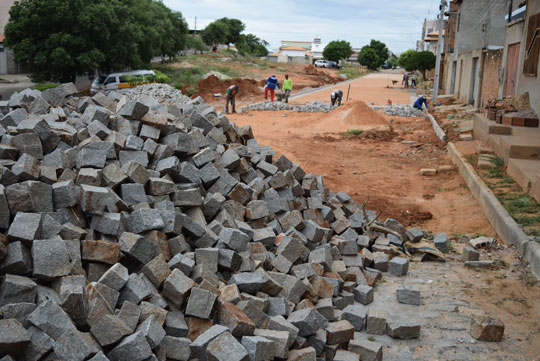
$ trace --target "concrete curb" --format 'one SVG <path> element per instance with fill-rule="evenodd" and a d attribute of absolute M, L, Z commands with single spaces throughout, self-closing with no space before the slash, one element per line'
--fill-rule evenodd
<path fill-rule="evenodd" d="M 476 199 L 479 201 L 480 205 L 489 221 L 503 241 L 517 247 L 522 255 L 528 260 L 531 266 L 533 274 L 540 280 L 540 244 L 530 240 L 532 237 L 527 236 L 506 210 L 500 203 L 496 197 L 477 174 L 473 167 L 469 164 L 457 148 L 454 143 L 448 142 L 448 148 L 449 156 L 458 169 L 460 174 Z"/>
<path fill-rule="evenodd" d="M 436 134 L 443 143 L 446 141 L 446 134 L 442 128 L 440 126 L 432 115 L 428 113 L 427 116 L 429 119 Z"/>

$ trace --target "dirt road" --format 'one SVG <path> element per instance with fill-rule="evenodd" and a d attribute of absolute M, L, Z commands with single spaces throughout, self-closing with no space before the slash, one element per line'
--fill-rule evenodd
<path fill-rule="evenodd" d="M 362 203 L 368 195 L 372 198 L 369 204 L 370 209 L 384 212 L 385 217 L 394 217 L 408 225 L 416 225 L 435 232 L 460 233 L 478 233 L 495 235 L 476 201 L 464 186 L 460 176 L 456 171 L 431 177 L 424 177 L 419 174 L 420 168 L 436 168 L 450 163 L 444 148 L 432 131 L 430 123 L 422 118 L 407 118 L 391 117 L 372 111 L 362 100 L 376 104 L 385 104 L 389 97 L 395 103 L 409 103 L 410 92 L 401 88 L 385 88 L 391 79 L 400 80 L 401 74 L 384 74 L 376 73 L 358 79 L 351 83 L 350 100 L 337 110 L 327 113 L 265 112 L 254 112 L 233 115 L 229 118 L 239 125 L 250 124 L 259 143 L 272 146 L 279 154 L 284 154 L 308 171 L 325 176 L 325 184 L 333 191 L 345 190 Z M 309 94 L 293 102 L 319 101 L 328 101 L 331 89 Z M 353 129 L 364 131 L 360 136 L 345 136 L 344 132 Z"/>

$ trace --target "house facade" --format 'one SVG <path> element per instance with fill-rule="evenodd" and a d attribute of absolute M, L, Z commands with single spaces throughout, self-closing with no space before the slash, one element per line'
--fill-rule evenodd
<path fill-rule="evenodd" d="M 0 74 L 15 74 L 19 72 L 19 68 L 15 62 L 12 51 L 4 46 L 5 39 L 4 32 L 5 27 L 9 20 L 9 11 L 15 0 L 2 0 L 0 3 Z"/>
<path fill-rule="evenodd" d="M 271 54 L 269 54 L 267 58 L 272 61 L 279 62 L 290 63 L 292 62 L 309 64 L 314 62 L 315 60 L 323 58 L 323 50 L 326 45 L 322 43 L 321 38 L 317 36 L 315 37 L 313 42 L 299 41 L 294 41 L 282 40 L 280 48 Z"/>

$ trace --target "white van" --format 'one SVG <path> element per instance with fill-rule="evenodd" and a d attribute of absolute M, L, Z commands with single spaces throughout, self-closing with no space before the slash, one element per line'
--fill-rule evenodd
<path fill-rule="evenodd" d="M 106 92 L 122 89 L 131 88 L 144 83 L 149 83 L 144 79 L 150 75 L 154 76 L 155 72 L 152 70 L 137 70 L 133 71 L 121 72 L 99 75 L 94 81 L 91 86 L 90 90 L 91 94 L 95 94 L 101 91 Z M 125 76 L 133 76 L 142 77 L 142 82 L 131 83 L 125 80 Z"/>

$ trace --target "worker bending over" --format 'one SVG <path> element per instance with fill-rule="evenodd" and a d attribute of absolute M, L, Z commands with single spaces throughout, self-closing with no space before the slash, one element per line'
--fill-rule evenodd
<path fill-rule="evenodd" d="M 414 101 L 413 108 L 423 111 L 422 106 L 425 105 L 426 111 L 428 108 L 427 99 L 426 95 L 423 95 L 419 97 L 418 98 L 415 102 Z"/>
<path fill-rule="evenodd" d="M 270 96 L 272 103 L 274 100 L 274 94 L 276 86 L 279 90 L 280 87 L 279 83 L 275 75 L 270 76 L 265 82 L 265 99 L 269 98 L 268 97 L 268 92 L 270 92 Z"/>
<path fill-rule="evenodd" d="M 237 85 L 231 85 L 226 91 L 226 108 L 225 106 L 226 113 L 228 113 L 229 103 L 231 103 L 232 109 L 232 113 L 236 113 L 235 108 L 235 97 L 239 90 L 239 86 Z"/>
<path fill-rule="evenodd" d="M 331 93 L 331 105 L 334 106 L 337 100 L 338 103 L 338 106 L 340 106 L 342 101 L 343 93 L 341 90 L 337 89 Z"/>

